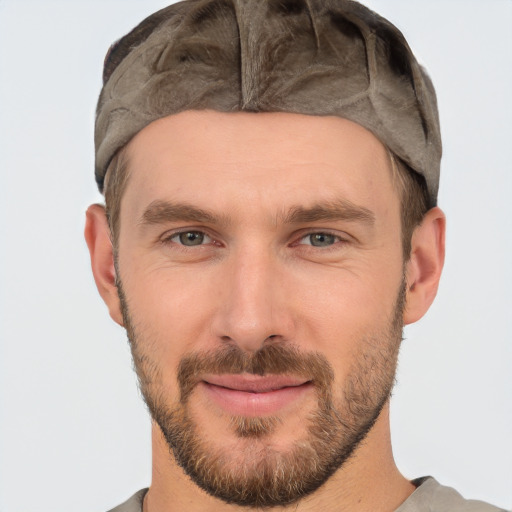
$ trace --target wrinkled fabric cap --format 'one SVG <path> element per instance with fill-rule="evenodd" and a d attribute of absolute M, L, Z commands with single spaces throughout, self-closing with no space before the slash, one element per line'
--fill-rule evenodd
<path fill-rule="evenodd" d="M 312 115 L 335 115 L 354 121 L 370 131 L 399 158 L 426 180 L 431 206 L 436 205 L 442 148 L 435 90 L 425 70 L 418 64 L 401 32 L 389 22 L 360 4 L 349 0 L 185 0 L 156 12 L 110 48 L 105 60 L 103 86 L 98 103 L 95 129 L 96 179 L 101 192 L 108 166 L 116 152 L 130 141 L 133 136 L 154 120 L 186 110 L 211 109 L 226 112 L 288 112 Z"/>

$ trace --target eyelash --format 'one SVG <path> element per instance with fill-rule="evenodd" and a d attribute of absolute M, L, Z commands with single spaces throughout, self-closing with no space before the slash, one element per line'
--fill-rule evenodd
<path fill-rule="evenodd" d="M 167 244 L 171 243 L 175 244 L 183 250 L 188 250 L 197 247 L 203 247 L 212 243 L 215 245 L 220 245 L 220 243 L 216 241 L 214 237 L 203 230 L 199 229 L 187 229 L 173 232 L 162 238 L 161 241 L 163 244 Z M 317 230 L 303 233 L 296 241 L 291 244 L 291 246 L 308 246 L 313 249 L 322 249 L 324 252 L 333 249 L 340 243 L 345 243 L 348 241 L 339 235 L 327 230 Z M 210 242 L 193 245 L 188 246 L 177 241 L 172 240 L 182 235 L 188 234 L 189 233 L 196 233 L 208 238 Z M 299 243 L 303 240 L 316 235 L 323 235 L 328 237 L 332 237 L 336 240 L 331 244 L 326 246 L 315 246 L 311 243 Z"/>
<path fill-rule="evenodd" d="M 299 239 L 299 242 L 305 239 L 310 238 L 316 235 L 322 235 L 326 237 L 331 237 L 335 239 L 333 243 L 326 246 L 316 246 L 312 243 L 308 243 L 300 244 L 297 242 L 293 245 L 303 245 L 310 246 L 314 248 L 320 248 L 324 250 L 328 250 L 332 248 L 337 244 L 341 242 L 346 242 L 341 236 L 331 232 L 327 231 L 313 231 L 307 233 Z"/>
<path fill-rule="evenodd" d="M 218 244 L 213 237 L 203 230 L 199 229 L 189 229 L 185 230 L 182 230 L 170 233 L 161 238 L 161 243 L 166 244 L 172 243 L 186 250 L 190 248 L 203 246 L 208 244 L 201 243 L 195 246 L 194 245 L 188 246 L 182 243 L 172 241 L 177 237 L 191 233 L 194 233 L 202 235 L 210 240 L 208 243 L 213 243 Z"/>

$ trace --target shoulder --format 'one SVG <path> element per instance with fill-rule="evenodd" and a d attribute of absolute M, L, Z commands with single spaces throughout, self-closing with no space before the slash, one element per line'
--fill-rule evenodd
<path fill-rule="evenodd" d="M 464 499 L 454 488 L 441 485 L 433 477 L 425 477 L 412 482 L 417 485 L 417 489 L 413 493 L 395 512 L 507 512 L 502 509 L 481 501 Z"/>
<path fill-rule="evenodd" d="M 141 490 L 136 493 L 125 502 L 110 510 L 109 512 L 142 512 L 142 508 L 143 500 L 145 495 L 148 490 L 147 488 Z"/>

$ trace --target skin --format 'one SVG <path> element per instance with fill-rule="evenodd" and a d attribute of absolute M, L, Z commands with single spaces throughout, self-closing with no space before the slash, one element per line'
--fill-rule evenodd
<path fill-rule="evenodd" d="M 358 342 L 366 336 L 387 330 L 405 270 L 406 304 L 403 316 L 404 325 L 422 318 L 435 297 L 444 259 L 445 217 L 439 208 L 431 209 L 413 235 L 411 256 L 405 267 L 402 261 L 399 196 L 393 184 L 388 151 L 369 131 L 345 119 L 284 113 L 228 113 L 188 111 L 153 122 L 133 138 L 128 147 L 130 178 L 122 200 L 117 268 L 136 328 L 143 334 L 147 349 L 160 364 L 159 384 L 173 403 L 178 399 L 176 369 L 182 357 L 194 351 L 215 350 L 229 342 L 251 353 L 268 343 L 292 343 L 302 351 L 321 353 L 334 367 L 334 399 L 338 399 L 351 367 L 361 356 Z M 389 404 L 386 404 L 371 431 L 346 463 L 317 491 L 295 504 L 274 510 L 366 510 L 393 511 L 415 490 L 412 484 L 400 474 L 393 459 L 389 428 Z M 203 511 L 242 510 L 206 494 L 189 479 L 175 463 L 157 425 L 153 424 L 153 480 L 144 504 L 145 511 Z M 103 207 L 95 204 L 87 210 L 86 234 L 95 281 L 113 319 L 123 326 L 111 241 Z M 228 415 L 200 387 L 190 397 L 193 419 L 210 442 L 226 449 L 235 465 L 254 441 L 237 439 L 229 426 Z M 315 394 L 307 391 L 278 411 L 282 422 L 267 441 L 283 452 L 304 435 L 305 416 L 315 408 Z M 144 215 L 156 201 L 183 203 L 211 212 L 216 218 L 195 220 Z M 286 218 L 294 208 L 340 203 L 352 205 L 361 215 L 323 219 Z M 203 232 L 209 236 L 198 246 L 184 247 L 176 233 L 184 231 Z M 311 246 L 311 233 L 334 235 L 324 247 Z"/>

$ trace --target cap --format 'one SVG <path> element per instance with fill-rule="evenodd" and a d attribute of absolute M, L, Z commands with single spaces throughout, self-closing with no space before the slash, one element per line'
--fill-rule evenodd
<path fill-rule="evenodd" d="M 369 130 L 402 161 L 425 178 L 431 206 L 436 205 L 442 149 L 436 97 L 430 77 L 418 63 L 401 32 L 388 21 L 359 3 L 348 0 L 188 0 L 171 5 L 153 14 L 111 47 L 105 59 L 102 89 L 98 103 L 95 127 L 96 179 L 101 192 L 108 166 L 116 152 L 128 143 L 135 134 L 157 119 L 189 109 L 211 109 L 226 112 L 290 112 L 311 115 L 335 115 L 354 121 Z"/>

